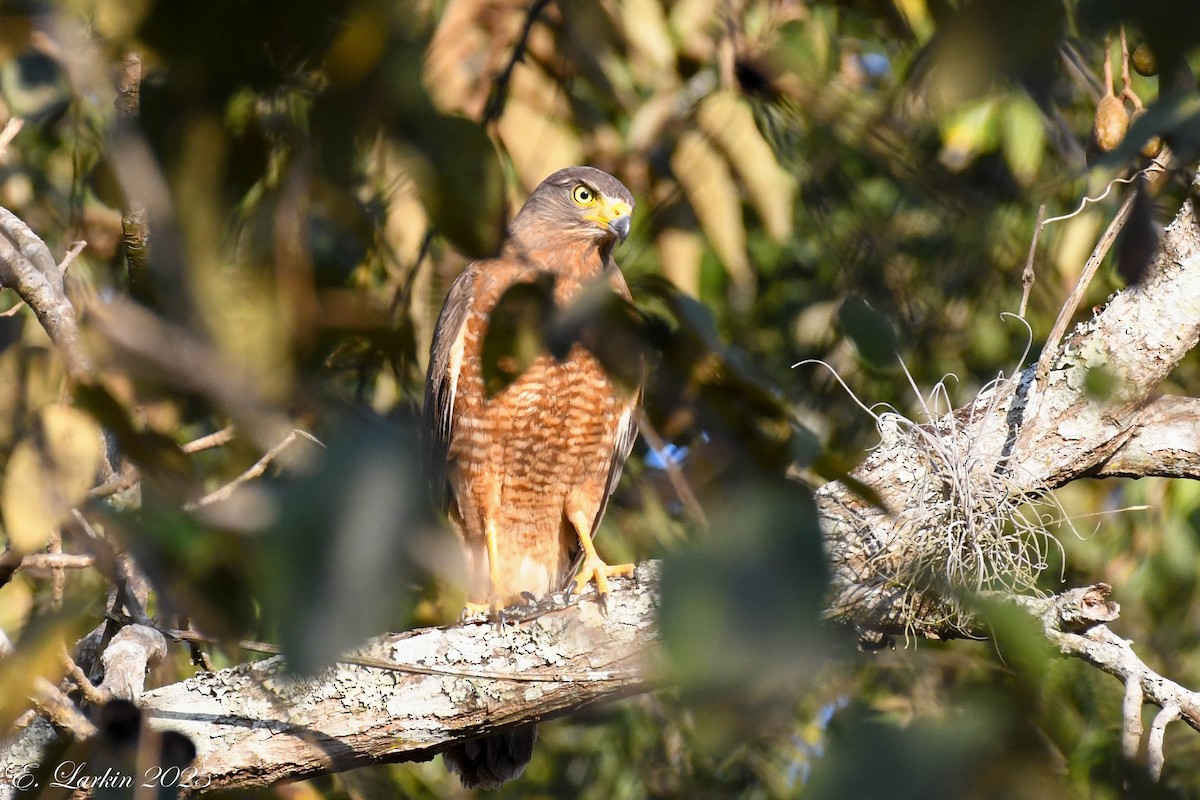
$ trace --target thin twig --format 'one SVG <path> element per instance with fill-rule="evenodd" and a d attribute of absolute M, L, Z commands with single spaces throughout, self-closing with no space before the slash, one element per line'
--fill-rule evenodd
<path fill-rule="evenodd" d="M 61 610 L 65 587 L 65 572 L 60 565 L 51 566 L 51 594 L 50 605 L 53 610 Z M 63 556 L 61 528 L 55 527 L 51 532 L 48 542 L 48 556 Z"/>
<path fill-rule="evenodd" d="M 1112 42 L 1111 35 L 1105 37 L 1104 44 L 1103 78 L 1104 86 L 1104 94 L 1113 96 Z"/>
<path fill-rule="evenodd" d="M 305 438 L 323 448 L 323 443 L 311 434 L 303 430 L 294 428 L 277 444 L 273 447 L 248 469 L 240 475 L 228 483 L 195 501 L 185 504 L 184 508 L 189 511 L 228 499 L 243 484 L 262 475 L 273 461 L 299 437 Z"/>
<path fill-rule="evenodd" d="M 1038 214 L 1022 278 L 1023 291 L 1018 313 L 1021 318 L 1025 317 L 1030 296 L 1035 280 L 1034 264 L 1037 244 L 1045 219 L 1047 205 L 1043 203 L 1039 208 Z"/>
<path fill-rule="evenodd" d="M 43 677 L 35 677 L 31 698 L 36 708 L 49 719 L 54 726 L 69 733 L 76 740 L 85 740 L 97 734 L 97 729 L 59 689 Z"/>
<path fill-rule="evenodd" d="M 78 688 L 86 701 L 95 704 L 102 704 L 111 699 L 107 693 L 99 688 L 87 677 L 79 666 L 64 648 L 61 657 L 67 675 Z"/>
<path fill-rule="evenodd" d="M 0 157 L 2 157 L 10 144 L 23 127 L 24 123 L 23 119 L 15 116 L 10 118 L 2 129 L 0 129 Z"/>
<path fill-rule="evenodd" d="M 481 122 L 485 127 L 496 120 L 502 115 L 506 102 L 510 82 L 517 63 L 523 61 L 529 37 L 534 27 L 550 0 L 533 0 L 527 11 L 523 28 L 504 69 L 494 78 L 491 90 L 483 111 Z"/>
<path fill-rule="evenodd" d="M 1121 60 L 1122 96 L 1131 91 L 1130 60 L 1128 44 L 1124 25 L 1122 24 L 1119 30 L 1119 35 L 1121 51 Z"/>
<path fill-rule="evenodd" d="M 1180 706 L 1176 704 L 1168 704 L 1162 708 L 1153 721 L 1147 743 L 1148 757 L 1148 770 L 1154 781 L 1160 780 L 1165 761 L 1163 746 L 1166 727 L 1172 722 L 1180 718 L 1182 712 Z"/>
<path fill-rule="evenodd" d="M 58 264 L 59 277 L 65 276 L 68 268 L 86 247 L 88 243 L 84 240 L 73 242 L 71 247 Z"/>
<path fill-rule="evenodd" d="M 1062 307 L 1040 356 L 1035 379 L 1039 385 L 1043 382 L 1056 355 L 1059 343 L 1085 294 L 1090 283 L 1099 267 L 1128 218 L 1131 212 L 1136 195 L 1136 190 L 1128 196 L 1101 237 L 1084 267 L 1074 288 Z"/>
<path fill-rule="evenodd" d="M 662 455 L 661 461 L 667 476 L 679 499 L 692 517 L 703 527 L 707 528 L 707 519 L 703 509 L 677 464 L 666 453 L 666 444 L 651 423 L 644 411 L 639 409 L 638 414 L 638 428 L 647 441 L 651 448 Z"/>
<path fill-rule="evenodd" d="M 23 556 L 19 565 L 19 569 L 51 569 L 55 570 L 76 569 L 82 569 L 94 566 L 96 557 L 89 555 L 59 553 L 32 554 Z"/>
<path fill-rule="evenodd" d="M 184 453 L 191 454 L 222 446 L 232 441 L 235 435 L 235 426 L 228 426 L 224 428 L 186 443 L 180 446 Z"/>
<path fill-rule="evenodd" d="M 132 488 L 141 480 L 142 476 L 139 470 L 135 467 L 127 465 L 127 468 L 117 475 L 89 490 L 88 496 L 94 498 L 106 497 Z M 222 446 L 233 440 L 236 432 L 234 426 L 228 426 L 220 430 L 183 444 L 179 447 L 185 454 L 192 454 Z"/>
<path fill-rule="evenodd" d="M 1125 680 L 1125 692 L 1122 711 L 1123 720 L 1122 743 L 1122 751 L 1124 756 L 1131 761 L 1136 758 L 1140 743 L 1141 737 L 1144 731 L 1141 715 L 1144 698 L 1144 693 L 1141 687 L 1141 676 L 1132 674 Z"/>
<path fill-rule="evenodd" d="M 138 484 L 141 479 L 140 471 L 133 467 L 129 467 L 121 473 L 90 490 L 88 496 L 94 498 L 106 497 L 132 488 Z"/>

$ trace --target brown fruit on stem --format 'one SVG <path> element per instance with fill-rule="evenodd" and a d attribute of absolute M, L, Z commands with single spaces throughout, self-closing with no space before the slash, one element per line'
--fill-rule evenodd
<path fill-rule="evenodd" d="M 1099 102 L 1096 112 L 1093 131 L 1093 137 L 1099 149 L 1103 152 L 1109 152 L 1118 146 L 1128 129 L 1129 121 L 1129 116 L 1124 104 L 1120 99 L 1111 94 L 1106 94 Z"/>
<path fill-rule="evenodd" d="M 1143 146 L 1141 150 L 1142 155 L 1149 159 L 1155 158 L 1161 151 L 1163 147 L 1163 140 L 1157 135 L 1150 138 Z M 1134 111 L 1130 118 L 1130 126 L 1144 113 L 1144 109 L 1139 108 Z"/>
<path fill-rule="evenodd" d="M 1136 47 L 1132 55 L 1131 60 L 1134 69 L 1141 75 L 1149 77 L 1158 74 L 1158 68 L 1154 54 L 1144 41 Z"/>

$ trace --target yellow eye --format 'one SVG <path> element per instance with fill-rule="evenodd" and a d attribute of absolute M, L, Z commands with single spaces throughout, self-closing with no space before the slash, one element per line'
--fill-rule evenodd
<path fill-rule="evenodd" d="M 588 205 L 594 201 L 595 195 L 593 191 L 586 186 L 581 184 L 575 187 L 572 193 L 573 200 L 579 205 Z"/>

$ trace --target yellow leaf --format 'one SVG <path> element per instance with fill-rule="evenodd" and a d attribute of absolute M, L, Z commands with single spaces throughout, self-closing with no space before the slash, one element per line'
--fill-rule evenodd
<path fill-rule="evenodd" d="M 665 277 L 682 292 L 694 298 L 699 298 L 700 272 L 703 254 L 703 244 L 697 232 L 674 227 L 665 227 L 656 239 L 655 244 Z"/>
<path fill-rule="evenodd" d="M 770 236 L 778 242 L 786 238 L 792 233 L 792 210 L 797 181 L 778 163 L 770 146 L 759 131 L 747 102 L 733 91 L 721 91 L 711 95 L 701 103 L 697 113 L 698 126 L 711 139 L 719 145 L 744 185 L 750 199 Z"/>
<path fill-rule="evenodd" d="M 964 109 L 951 114 L 942 131 L 943 147 L 938 159 L 950 169 L 956 171 L 963 169 L 970 165 L 977 155 L 990 150 L 995 146 L 998 132 L 997 115 L 997 106 L 994 100 L 988 99 L 966 105 Z"/>
<path fill-rule="evenodd" d="M 40 430 L 22 439 L 14 449 L 7 466 L 0 504 L 11 547 L 20 552 L 35 552 L 44 546 L 51 532 L 84 497 L 94 483 L 104 447 L 100 427 L 83 412 L 66 405 L 52 405 L 43 409 L 40 416 Z"/>
<path fill-rule="evenodd" d="M 1002 149 L 1006 162 L 1016 178 L 1023 185 L 1028 186 L 1035 179 L 1045 151 L 1045 130 L 1041 113 L 1034 102 L 1024 95 L 1018 95 L 1006 104 L 1002 118 Z"/>
<path fill-rule="evenodd" d="M 671 156 L 672 170 L 703 230 L 726 269 L 734 286 L 735 300 L 741 303 L 748 302 L 754 291 L 755 279 L 746 251 L 746 239 L 739 191 L 726 162 L 704 136 L 694 131 L 685 131 Z"/>
<path fill-rule="evenodd" d="M 585 157 L 578 136 L 564 121 L 570 115 L 547 101 L 558 95 L 552 81 L 539 70 L 519 69 L 513 74 L 512 91 L 504 113 L 497 122 L 497 131 L 518 173 L 522 186 L 533 188 L 548 175 L 563 166 L 584 163 Z"/>
<path fill-rule="evenodd" d="M 658 0 L 625 0 L 618 18 L 623 23 L 625 38 L 630 49 L 629 62 L 639 76 L 649 82 L 666 72 L 673 73 L 675 65 L 675 49 L 662 5 Z"/>

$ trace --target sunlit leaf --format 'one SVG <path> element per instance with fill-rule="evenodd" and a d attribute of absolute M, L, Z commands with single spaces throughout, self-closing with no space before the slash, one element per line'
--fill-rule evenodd
<path fill-rule="evenodd" d="M 988 98 L 968 105 L 963 109 L 951 115 L 943 127 L 943 147 L 939 157 L 942 163 L 954 171 L 964 169 L 979 155 L 993 148 L 999 137 L 999 126 L 998 107 L 995 100 Z"/>
<path fill-rule="evenodd" d="M 748 103 L 733 91 L 713 93 L 699 107 L 696 117 L 702 131 L 719 144 L 730 164 L 746 188 L 748 197 L 762 220 L 768 233 L 777 240 L 782 240 L 792 232 L 792 205 L 797 186 L 795 178 L 787 173 L 778 163 L 770 146 L 757 128 Z"/>
<path fill-rule="evenodd" d="M 1045 126 L 1042 113 L 1032 101 L 1023 96 L 1017 96 L 1005 104 L 1002 116 L 1002 149 L 1006 162 L 1016 178 L 1024 185 L 1029 185 L 1037 177 L 1045 152 Z"/>
<path fill-rule="evenodd" d="M 694 131 L 684 131 L 671 157 L 672 170 L 701 226 L 729 275 L 734 287 L 735 296 L 747 301 L 755 286 L 755 278 L 748 259 L 740 193 L 727 164 L 720 154 L 703 135 Z"/>
<path fill-rule="evenodd" d="M 44 546 L 52 531 L 83 498 L 94 483 L 103 453 L 104 441 L 101 431 L 91 417 L 69 406 L 53 405 L 42 409 L 36 431 L 19 442 L 8 463 L 0 501 L 11 546 L 21 552 L 33 552 Z"/>
<path fill-rule="evenodd" d="M 552 275 L 543 274 L 536 281 L 513 284 L 501 297 L 491 312 L 482 348 L 481 367 L 485 391 L 491 396 L 500 392 L 520 376 L 546 349 L 544 331 L 554 310 L 553 289 L 554 283 Z"/>

